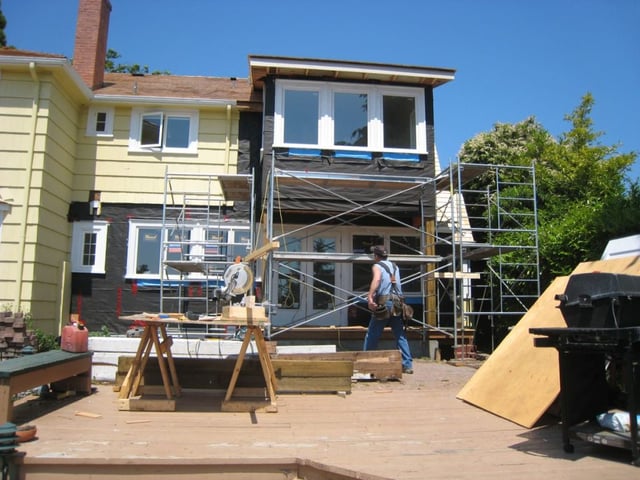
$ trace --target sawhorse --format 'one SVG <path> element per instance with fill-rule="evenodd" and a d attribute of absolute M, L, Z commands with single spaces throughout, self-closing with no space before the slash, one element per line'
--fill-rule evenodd
<path fill-rule="evenodd" d="M 277 412 L 276 393 L 276 387 L 277 383 L 275 374 L 267 347 L 261 328 L 256 325 L 247 325 L 247 330 L 245 334 L 226 394 L 221 407 L 221 411 L 232 411 L 239 412 L 248 411 L 252 412 L 254 411 Z M 254 398 L 232 399 L 235 390 L 237 381 L 245 358 L 246 352 L 252 337 L 254 338 L 261 367 L 266 385 L 266 395 L 262 399 Z"/>

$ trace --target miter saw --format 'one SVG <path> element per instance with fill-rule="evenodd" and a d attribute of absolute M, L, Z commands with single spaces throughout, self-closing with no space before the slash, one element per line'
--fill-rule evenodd
<path fill-rule="evenodd" d="M 250 290 L 253 284 L 254 276 L 250 267 L 247 263 L 239 262 L 231 265 L 227 268 L 223 275 L 223 279 L 225 284 L 224 288 L 216 290 L 216 297 L 220 300 L 230 302 L 236 296 L 244 294 Z"/>

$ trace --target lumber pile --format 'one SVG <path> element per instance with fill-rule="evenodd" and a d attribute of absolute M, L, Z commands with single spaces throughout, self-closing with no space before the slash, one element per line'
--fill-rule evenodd
<path fill-rule="evenodd" d="M 305 354 L 275 354 L 271 356 L 273 368 L 277 379 L 277 393 L 351 393 L 352 380 L 390 380 L 402 378 L 401 353 L 395 350 L 381 350 L 377 351 L 338 352 Z M 235 358 L 230 357 L 225 359 L 195 358 L 173 358 L 182 388 L 193 389 L 226 389 L 229 384 L 235 364 Z M 259 360 L 248 355 L 243 364 L 237 383 L 239 388 L 264 388 L 265 384 Z M 162 378 L 156 357 L 150 357 L 146 366 L 142 383 L 144 390 L 151 391 L 162 385 Z M 121 356 L 118 360 L 118 365 L 114 390 L 118 391 L 133 361 L 133 356 Z"/>
<path fill-rule="evenodd" d="M 300 354 L 278 354 L 273 356 L 274 362 L 277 360 L 310 360 L 323 362 L 338 361 L 349 361 L 353 363 L 353 379 L 358 380 L 378 380 L 383 381 L 400 379 L 402 375 L 401 353 L 397 350 L 376 350 L 374 351 L 350 351 L 326 353 Z"/>

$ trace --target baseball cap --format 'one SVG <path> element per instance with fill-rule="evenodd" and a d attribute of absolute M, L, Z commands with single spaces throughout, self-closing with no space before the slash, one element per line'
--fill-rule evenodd
<path fill-rule="evenodd" d="M 387 257 L 388 253 L 386 249 L 383 245 L 377 245 L 371 247 L 371 252 L 376 255 L 383 257 Z"/>

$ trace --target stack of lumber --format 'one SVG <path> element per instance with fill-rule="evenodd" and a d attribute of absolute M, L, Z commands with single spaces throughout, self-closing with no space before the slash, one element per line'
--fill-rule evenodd
<path fill-rule="evenodd" d="M 276 393 L 350 393 L 353 378 L 360 379 L 383 380 L 401 378 L 402 372 L 400 352 L 395 350 L 382 351 L 353 352 L 274 354 L 271 358 L 277 381 Z M 198 358 L 174 358 L 180 384 L 182 388 L 200 389 L 226 389 L 229 384 L 235 364 L 235 358 L 231 357 L 224 359 Z M 247 388 L 258 388 L 266 386 L 258 359 L 248 355 L 244 362 L 237 383 L 238 387 Z M 162 379 L 156 357 L 150 357 L 144 372 L 143 385 L 150 390 L 162 385 Z M 114 390 L 118 391 L 133 361 L 133 356 L 121 356 L 118 360 L 118 366 Z"/>

